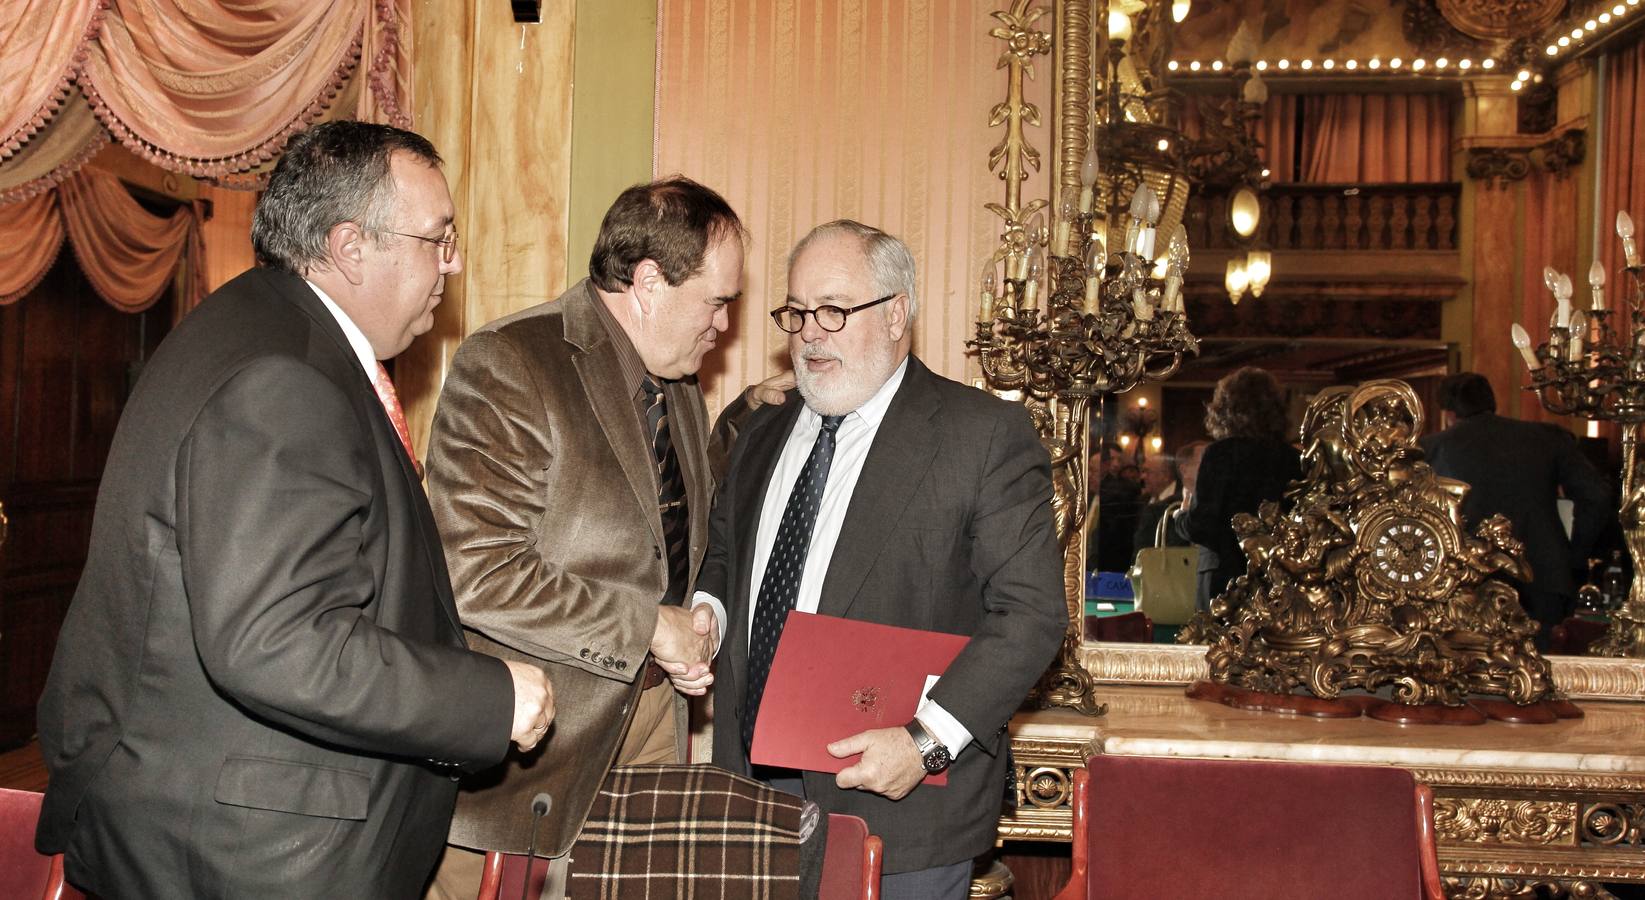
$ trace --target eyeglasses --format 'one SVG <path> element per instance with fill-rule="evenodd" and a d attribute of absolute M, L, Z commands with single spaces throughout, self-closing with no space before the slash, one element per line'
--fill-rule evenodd
<path fill-rule="evenodd" d="M 878 299 L 847 308 L 829 304 L 810 309 L 788 306 L 780 307 L 771 311 L 770 315 L 774 323 L 783 331 L 792 334 L 800 332 L 804 327 L 806 315 L 812 316 L 820 328 L 827 332 L 838 332 L 843 328 L 851 314 L 889 301 L 900 295 L 895 293 Z"/>
<path fill-rule="evenodd" d="M 439 238 L 432 238 L 422 235 L 392 231 L 384 229 L 369 229 L 381 234 L 387 234 L 413 238 L 440 246 L 442 262 L 447 265 L 451 264 L 456 257 L 457 251 L 458 233 L 454 226 L 448 226 L 445 234 Z"/>

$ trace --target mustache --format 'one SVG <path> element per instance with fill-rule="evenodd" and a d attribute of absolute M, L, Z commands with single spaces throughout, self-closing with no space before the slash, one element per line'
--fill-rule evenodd
<path fill-rule="evenodd" d="M 837 361 L 841 358 L 836 354 L 832 353 L 820 345 L 816 344 L 806 344 L 802 349 L 800 355 L 801 359 L 806 360 L 830 360 Z"/>

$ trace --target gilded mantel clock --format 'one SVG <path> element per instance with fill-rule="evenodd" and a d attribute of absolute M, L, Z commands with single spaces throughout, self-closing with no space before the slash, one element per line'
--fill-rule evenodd
<path fill-rule="evenodd" d="M 1395 721 L 1479 722 L 1490 716 L 1524 723 L 1580 713 L 1553 695 L 1549 667 L 1531 642 L 1536 630 L 1507 579 L 1526 577 L 1522 546 L 1505 518 L 1492 516 L 1469 533 L 1459 512 L 1468 485 L 1435 475 L 1415 440 L 1423 428 L 1421 403 L 1406 383 L 1381 379 L 1353 388 L 1329 388 L 1311 402 L 1302 425 L 1305 477 L 1291 485 L 1282 504 L 1266 503 L 1256 516 L 1237 515 L 1233 524 L 1247 558 L 1247 571 L 1183 630 L 1181 641 L 1207 644 L 1211 680 L 1190 688 L 1190 695 L 1248 707 L 1323 715 L 1369 715 Z"/>

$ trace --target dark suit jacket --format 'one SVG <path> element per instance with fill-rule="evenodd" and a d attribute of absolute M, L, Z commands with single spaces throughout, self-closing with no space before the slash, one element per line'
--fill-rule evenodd
<path fill-rule="evenodd" d="M 880 426 L 855 488 L 822 590 L 819 614 L 972 636 L 930 695 L 975 736 L 950 769 L 947 787 L 920 787 L 896 803 L 869 792 L 838 790 L 832 774 L 804 773 L 806 793 L 827 811 L 859 815 L 886 841 L 885 871 L 902 872 L 958 862 L 982 853 L 993 845 L 1006 777 L 1005 724 L 1051 660 L 1067 627 L 1061 565 L 1052 519 L 1049 460 L 1023 408 L 935 375 L 913 358 Z M 752 559 L 763 499 L 777 459 L 804 403 L 795 391 L 785 404 L 756 409 L 744 425 L 712 515 L 710 549 L 697 586 L 725 602 L 729 627 L 715 678 L 714 762 L 742 775 L 750 771 L 740 735 L 746 676 Z"/>
<path fill-rule="evenodd" d="M 1533 578 L 1521 600 L 1530 615 L 1547 624 L 1557 624 L 1568 613 L 1577 589 L 1572 577 L 1573 562 L 1586 556 L 1615 509 L 1610 486 L 1581 453 L 1573 436 L 1545 423 L 1524 422 L 1487 412 L 1458 420 L 1452 428 L 1426 437 L 1421 441 L 1427 460 L 1437 474 L 1465 482 L 1471 487 L 1460 509 L 1469 528 L 1490 515 L 1502 513 L 1513 523 L 1515 536 L 1524 543 Z M 1574 502 L 1573 535 L 1568 541 L 1556 510 L 1557 490 L 1562 489 Z"/>
<path fill-rule="evenodd" d="M 651 439 L 623 382 L 618 350 L 594 305 L 600 302 L 586 279 L 556 299 L 489 324 L 466 339 L 453 359 L 433 426 L 428 469 L 431 500 L 441 529 L 470 646 L 505 659 L 529 661 L 548 670 L 555 694 L 556 718 L 550 733 L 532 753 L 511 752 L 505 765 L 465 779 L 451 831 L 452 844 L 525 854 L 530 840 L 532 797 L 546 790 L 554 802 L 538 833 L 537 850 L 555 856 L 568 852 L 611 765 L 633 713 L 668 576 Z M 693 379 L 665 384 L 672 441 L 686 482 L 693 577 L 705 551 L 713 486 L 705 451 L 706 412 L 701 391 Z M 684 700 L 676 695 L 677 753 L 682 760 L 686 737 Z"/>
<path fill-rule="evenodd" d="M 1220 595 L 1230 580 L 1246 571 L 1246 562 L 1231 524 L 1232 518 L 1240 512 L 1255 514 L 1263 501 L 1280 501 L 1290 482 L 1301 477 L 1300 455 L 1295 448 L 1281 441 L 1242 437 L 1231 437 L 1215 441 L 1205 449 L 1198 472 L 1194 494 L 1184 514 L 1187 537 L 1216 554 L 1217 566 L 1211 575 L 1210 596 Z"/>
<path fill-rule="evenodd" d="M 488 765 L 502 759 L 514 715 L 512 682 L 503 664 L 464 648 L 440 548 L 422 489 L 365 374 L 336 322 L 300 278 L 256 268 L 225 285 L 180 324 L 149 362 L 117 429 L 100 488 L 88 561 L 60 635 L 39 715 L 41 746 L 51 778 L 35 840 L 43 852 L 66 851 L 69 880 L 104 897 L 416 897 L 441 847 L 456 788 L 447 764 Z"/>

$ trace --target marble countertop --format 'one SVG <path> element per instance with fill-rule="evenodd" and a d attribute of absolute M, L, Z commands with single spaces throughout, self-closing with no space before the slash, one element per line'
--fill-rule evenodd
<path fill-rule="evenodd" d="M 1396 764 L 1400 766 L 1573 771 L 1645 774 L 1645 706 L 1613 702 L 1580 702 L 1586 717 L 1547 725 L 1512 725 L 1493 721 L 1477 726 L 1402 725 L 1370 719 L 1322 719 L 1248 711 L 1184 697 L 1182 687 L 1108 686 L 1099 689 L 1098 700 L 1109 705 L 1106 716 L 1090 718 L 1068 710 L 1023 711 L 1013 719 L 1012 732 L 1017 737 L 1090 739 L 1094 730 L 1101 751 L 1112 754 Z"/>

